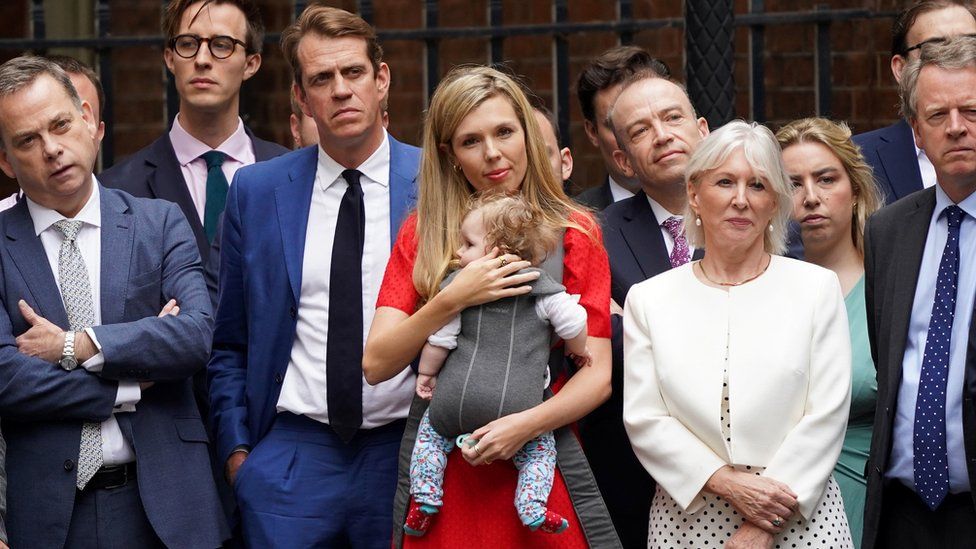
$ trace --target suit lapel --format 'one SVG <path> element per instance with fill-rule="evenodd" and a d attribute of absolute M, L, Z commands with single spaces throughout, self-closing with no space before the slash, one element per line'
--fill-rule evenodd
<path fill-rule="evenodd" d="M 8 250 L 24 281 L 27 295 L 11 296 L 15 299 L 24 299 L 37 313 L 63 329 L 67 329 L 69 325 L 67 316 L 56 281 L 39 237 L 35 234 L 33 222 L 30 216 L 26 200 L 20 200 L 11 210 L 7 217 L 6 234 L 8 241 Z"/>
<path fill-rule="evenodd" d="M 168 132 L 152 144 L 146 159 L 147 163 L 155 168 L 150 174 L 148 183 L 154 198 L 164 199 L 178 204 L 185 214 L 197 240 L 199 250 L 209 249 L 209 244 L 206 239 L 203 226 L 191 197 L 170 140 Z"/>
<path fill-rule="evenodd" d="M 133 237 L 131 226 L 131 216 L 127 214 L 128 208 L 115 192 L 101 187 L 101 273 L 100 277 L 101 315 L 103 325 L 119 323 L 123 321 L 127 282 L 129 278 L 131 252 Z"/>
<path fill-rule="evenodd" d="M 404 218 L 414 202 L 415 197 L 413 192 L 415 188 L 415 182 L 419 165 L 419 155 L 411 155 L 408 148 L 389 135 L 390 155 L 390 170 L 389 185 L 391 246 L 396 243 L 397 234 Z"/>
<path fill-rule="evenodd" d="M 286 268 L 295 303 L 299 302 L 301 288 L 303 260 L 308 218 L 316 171 L 318 147 L 307 147 L 295 155 L 295 161 L 289 173 L 289 180 L 275 187 L 275 195 L 278 223 L 280 228 Z"/>
<path fill-rule="evenodd" d="M 648 201 L 643 193 L 638 193 L 631 202 L 631 210 L 625 217 L 627 221 L 621 228 L 621 234 L 631 251 L 642 272 L 644 279 L 652 277 L 671 268 L 671 265 L 663 235 Z"/>
<path fill-rule="evenodd" d="M 885 171 L 889 183 L 895 195 L 896 200 L 923 188 L 911 127 L 903 118 L 895 127 L 895 131 L 891 132 L 888 142 L 878 147 L 878 154 Z"/>
<path fill-rule="evenodd" d="M 892 370 L 889 374 L 889 394 L 896 394 L 901 380 L 901 357 L 903 357 L 918 279 L 920 266 L 932 213 L 935 205 L 935 189 L 929 189 L 915 197 L 916 209 L 908 213 L 900 223 L 897 238 L 893 240 L 899 244 L 892 247 L 896 256 L 891 264 L 894 269 L 894 281 L 890 294 L 893 302 L 889 336 Z"/>

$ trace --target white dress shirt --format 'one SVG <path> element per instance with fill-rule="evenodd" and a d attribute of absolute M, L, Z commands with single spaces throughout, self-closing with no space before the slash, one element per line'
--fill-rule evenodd
<path fill-rule="evenodd" d="M 318 162 L 308 219 L 295 338 L 276 410 L 307 416 L 323 423 L 328 423 L 326 356 L 328 333 L 330 281 L 332 249 L 340 203 L 348 185 L 341 175 L 345 169 L 319 147 Z M 364 197 L 365 225 L 362 267 L 363 346 L 375 311 L 375 305 L 391 249 L 389 188 L 390 152 L 388 139 L 385 134 L 380 147 L 357 169 L 363 174 L 360 181 Z M 414 375 L 410 369 L 405 369 L 398 376 L 374 386 L 362 381 L 363 422 L 361 427 L 365 429 L 377 427 L 407 417 L 414 390 Z"/>
<path fill-rule="evenodd" d="M 76 240 L 87 269 L 94 312 L 94 325 L 101 325 L 100 296 L 100 228 L 101 220 L 98 181 L 94 180 L 92 193 L 87 203 L 73 219 L 84 222 Z M 33 221 L 35 232 L 39 237 L 60 292 L 59 253 L 64 237 L 53 225 L 66 217 L 56 211 L 37 204 L 28 197 L 27 206 Z M 135 460 L 134 451 L 125 439 L 113 414 L 101 424 L 103 463 L 109 465 L 127 463 Z M 138 382 L 120 381 L 115 403 L 115 413 L 135 411 L 135 405 L 141 398 L 141 391 Z M 104 364 L 103 354 L 99 353 L 80 365 L 92 373 L 100 372 Z M 100 347 L 92 329 L 85 330 L 100 351 Z"/>
<path fill-rule="evenodd" d="M 612 177 L 608 176 L 608 183 L 614 203 L 618 202 L 621 200 L 634 196 L 634 193 L 617 183 Z"/>
<path fill-rule="evenodd" d="M 915 148 L 921 177 L 924 189 L 934 186 L 937 182 L 937 178 L 934 166 L 931 161 L 927 156 L 924 150 L 920 149 L 916 143 Z"/>
<path fill-rule="evenodd" d="M 676 214 L 672 213 L 649 196 L 646 197 L 655 216 L 656 221 L 659 226 L 665 242 L 667 252 L 670 257 L 674 247 L 674 239 L 669 232 L 664 226 L 664 222 L 671 217 L 676 217 L 683 220 L 683 214 Z M 689 258 L 693 256 L 695 248 L 688 242 Z"/>
<path fill-rule="evenodd" d="M 220 151 L 227 155 L 221 167 L 228 183 L 231 183 L 236 172 L 239 168 L 255 163 L 253 144 L 246 132 L 242 121 L 238 118 L 238 128 L 222 143 L 214 149 L 188 133 L 181 125 L 177 114 L 170 132 L 170 139 L 190 195 L 201 222 L 204 221 L 206 202 L 206 184 L 208 172 L 206 161 L 199 156 L 212 150 Z"/>

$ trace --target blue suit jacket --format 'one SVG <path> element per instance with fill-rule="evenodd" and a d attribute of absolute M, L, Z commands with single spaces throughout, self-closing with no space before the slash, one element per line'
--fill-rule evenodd
<path fill-rule="evenodd" d="M 136 197 L 157 198 L 168 200 L 179 205 L 187 219 L 193 232 L 203 264 L 206 265 L 210 251 L 210 246 L 185 181 L 167 131 L 151 144 L 133 154 L 120 163 L 99 174 L 99 181 L 106 186 L 123 190 Z M 256 163 L 287 153 L 288 149 L 277 144 L 256 138 L 246 126 L 245 131 L 252 141 Z"/>
<path fill-rule="evenodd" d="M 243 168 L 237 172 L 228 196 L 222 229 L 219 282 L 220 292 L 212 355 L 208 367 L 211 402 L 211 417 L 217 437 L 218 457 L 225 461 L 237 445 L 254 447 L 270 429 L 294 341 L 300 295 L 307 223 L 317 165 L 318 147 L 307 147 L 274 159 Z M 366 231 L 389 230 L 392 242 L 413 201 L 420 149 L 400 143 L 390 136 L 390 222 L 388 227 L 367 227 Z"/>
<path fill-rule="evenodd" d="M 212 318 L 196 247 L 188 224 L 176 204 L 136 198 L 120 191 L 102 188 L 101 193 L 101 325 L 94 328 L 105 358 L 104 371 L 97 376 L 81 368 L 68 372 L 57 366 L 19 353 L 14 339 L 29 328 L 18 310 L 18 299 L 24 299 L 37 313 L 66 330 L 69 324 L 56 282 L 24 200 L 0 216 L 0 344 L 0 415 L 7 444 L 8 528 L 12 547 L 63 547 L 75 498 L 76 464 L 83 421 L 105 421 L 112 412 L 119 380 L 152 381 L 156 384 L 143 392 L 135 412 L 116 414 L 121 430 L 136 454 L 140 493 L 147 517 L 166 546 L 212 548 L 229 536 L 209 468 L 206 433 L 192 396 L 190 377 L 205 364 L 211 340 Z M 169 298 L 179 299 L 180 316 L 155 317 Z"/>
<path fill-rule="evenodd" d="M 912 129 L 903 118 L 896 124 L 854 136 L 853 140 L 861 149 L 864 156 L 873 169 L 875 179 L 885 196 L 885 203 L 890 204 L 899 199 L 923 188 L 923 185 L 917 159 Z"/>

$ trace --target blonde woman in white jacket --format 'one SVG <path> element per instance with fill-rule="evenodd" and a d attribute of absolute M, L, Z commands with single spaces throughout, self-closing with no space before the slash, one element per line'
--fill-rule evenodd
<path fill-rule="evenodd" d="M 833 271 L 779 256 L 785 247 L 786 226 L 792 207 L 792 194 L 774 135 L 764 126 L 735 121 L 710 134 L 691 155 L 686 172 L 689 201 L 686 229 L 691 245 L 705 248 L 705 257 L 632 287 L 624 310 L 624 422 L 637 456 L 657 482 L 649 524 L 648 547 L 852 547 L 839 489 L 831 476 L 844 437 L 850 396 L 851 363 L 848 325 L 840 285 Z M 667 146 L 667 124 L 648 125 L 663 148 Z"/>

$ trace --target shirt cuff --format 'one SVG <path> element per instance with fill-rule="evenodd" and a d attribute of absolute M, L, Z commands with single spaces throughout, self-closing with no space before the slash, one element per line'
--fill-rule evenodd
<path fill-rule="evenodd" d="M 98 351 L 97 353 L 81 364 L 83 368 L 92 373 L 99 373 L 103 370 L 104 362 L 104 356 L 101 350 L 101 346 L 92 328 L 89 327 L 84 330 Z"/>
<path fill-rule="evenodd" d="M 242 445 L 244 444 L 236 446 L 232 451 L 231 454 L 238 452 L 244 452 L 245 454 L 249 454 L 250 452 L 250 447 L 247 445 Z"/>
<path fill-rule="evenodd" d="M 136 409 L 136 405 L 141 399 L 141 390 L 139 382 L 131 381 L 120 381 L 118 385 L 118 389 L 113 412 L 134 412 Z"/>

